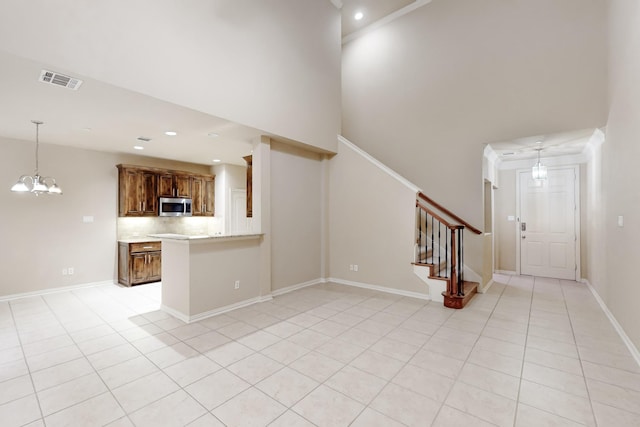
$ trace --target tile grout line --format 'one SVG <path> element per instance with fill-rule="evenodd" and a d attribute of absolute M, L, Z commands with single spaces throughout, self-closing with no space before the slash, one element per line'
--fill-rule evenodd
<path fill-rule="evenodd" d="M 107 385 L 102 377 L 91 363 L 86 354 L 78 347 L 78 343 L 76 341 L 70 334 L 63 322 L 61 322 L 55 310 L 52 309 L 48 301 L 43 298 L 45 303 L 67 334 L 71 339 L 82 355 L 82 356 L 74 360 L 84 358 L 88 364 L 93 369 L 93 373 L 97 376 L 113 399 L 121 409 L 124 415 L 123 417 L 119 417 L 113 420 L 109 421 L 110 423 L 122 418 L 126 418 L 130 421 L 127 413 L 118 400 L 109 386 Z M 107 393 L 104 392 L 75 403 L 67 407 L 63 408 L 48 415 L 49 416 L 56 414 L 97 397 Z M 95 312 L 86 302 L 72 292 L 70 293 L 93 312 L 95 315 Z M 108 325 L 101 316 L 98 315 L 104 323 Z M 67 383 L 73 381 L 78 378 L 75 378 L 64 383 Z M 46 424 L 44 417 L 42 421 Z"/>
<path fill-rule="evenodd" d="M 27 369 L 27 374 L 31 383 L 33 394 L 36 400 L 38 406 L 38 410 L 40 414 L 40 419 L 44 424 L 44 417 L 39 397 L 38 397 L 31 373 L 31 369 L 27 361 L 26 353 L 25 355 L 24 351 L 24 347 L 19 333 L 17 327 L 14 310 L 12 304 L 8 301 L 9 308 L 11 315 L 14 327 L 16 331 L 16 336 L 18 340 L 22 354 L 23 358 L 23 362 Z M 32 420 L 29 422 L 34 422 L 38 420 Z M 16 399 L 14 400 L 20 400 Z"/>
<path fill-rule="evenodd" d="M 593 403 L 587 381 L 587 377 L 585 374 L 584 370 L 582 357 L 579 350 L 575 334 L 575 330 L 573 324 L 572 316 L 567 304 L 567 300 L 562 281 L 559 281 L 560 290 L 562 294 L 565 307 L 567 311 L 567 315 L 571 329 L 574 342 L 576 346 L 576 351 L 577 353 L 584 384 L 587 395 L 587 399 L 589 403 L 589 407 L 591 408 L 591 413 L 594 424 L 596 427 L 598 424 L 597 419 L 595 413 L 595 411 L 593 407 Z"/>
<path fill-rule="evenodd" d="M 527 326 L 525 335 L 524 350 L 523 357 L 521 365 L 520 376 L 518 383 L 518 389 L 516 397 L 516 408 L 514 416 L 513 425 L 515 426 L 518 419 L 518 410 L 521 403 L 520 400 L 522 385 L 524 369 L 524 364 L 525 364 L 528 346 L 527 345 L 529 338 L 529 332 L 530 328 L 532 311 L 533 307 L 533 302 L 535 294 L 535 277 L 534 277 L 531 285 L 529 301 L 529 313 L 527 322 Z M 510 281 L 515 276 L 511 276 Z"/>
<path fill-rule="evenodd" d="M 483 326 L 479 333 L 478 332 L 478 337 L 473 344 L 469 353 L 465 359 L 461 368 L 456 375 L 454 379 L 454 383 L 446 395 L 431 424 L 435 423 L 443 407 L 446 406 L 446 402 L 451 393 L 454 387 L 459 380 L 461 371 L 467 363 L 474 363 L 470 360 L 471 354 L 482 334 L 489 320 L 495 311 L 495 308 L 500 300 L 507 286 L 505 286 L 500 293 L 496 301 L 493 306 L 489 315 L 485 321 Z M 492 423 L 477 416 L 461 410 L 457 408 L 453 408 L 468 415 L 486 422 Z M 447 321 L 451 318 L 455 312 L 452 312 Z M 445 325 L 446 321 L 438 328 L 438 330 Z"/>

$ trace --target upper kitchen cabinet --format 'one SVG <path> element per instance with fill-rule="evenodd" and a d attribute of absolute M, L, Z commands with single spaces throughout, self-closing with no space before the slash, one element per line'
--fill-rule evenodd
<path fill-rule="evenodd" d="M 153 171 L 122 165 L 117 165 L 119 172 L 119 216 L 157 216 L 157 174 Z"/>
<path fill-rule="evenodd" d="M 187 174 L 165 173 L 160 173 L 158 176 L 158 197 L 167 197 L 188 198 L 192 198 L 192 193 L 191 176 Z"/>
<path fill-rule="evenodd" d="M 192 216 L 214 216 L 215 212 L 214 206 L 215 192 L 215 176 L 211 175 L 194 175 L 191 177 L 192 191 Z"/>
<path fill-rule="evenodd" d="M 243 157 L 243 158 L 247 164 L 246 175 L 246 218 L 252 217 L 252 155 Z"/>

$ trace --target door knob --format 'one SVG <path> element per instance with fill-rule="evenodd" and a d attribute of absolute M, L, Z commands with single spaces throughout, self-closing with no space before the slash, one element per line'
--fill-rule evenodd
<path fill-rule="evenodd" d="M 524 235 L 521 236 L 522 239 L 526 239 L 526 236 Z"/>

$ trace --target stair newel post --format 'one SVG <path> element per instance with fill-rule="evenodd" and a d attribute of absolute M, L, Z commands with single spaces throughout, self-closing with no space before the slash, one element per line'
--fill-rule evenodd
<path fill-rule="evenodd" d="M 450 229 L 451 243 L 451 266 L 449 278 L 450 285 L 451 289 L 449 295 L 459 294 L 459 284 L 457 281 L 456 260 L 455 237 L 456 232 L 454 227 Z"/>
<path fill-rule="evenodd" d="M 464 280 L 463 276 L 464 264 L 463 240 L 464 232 L 464 228 L 460 228 L 458 231 L 458 258 L 460 266 L 457 279 L 458 283 L 458 296 L 464 296 L 464 288 L 463 284 Z"/>

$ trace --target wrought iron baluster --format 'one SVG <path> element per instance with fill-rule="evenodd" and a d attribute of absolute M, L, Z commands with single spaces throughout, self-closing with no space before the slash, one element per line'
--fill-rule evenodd
<path fill-rule="evenodd" d="M 449 270 L 449 255 L 448 257 L 449 251 L 449 245 L 448 247 L 449 236 L 451 232 L 452 231 L 447 228 L 445 228 L 445 270 L 444 270 L 446 275 L 451 276 Z M 451 278 L 450 276 L 450 280 L 454 280 Z"/>
<path fill-rule="evenodd" d="M 438 243 L 439 241 L 438 248 L 438 277 L 441 277 L 440 271 L 441 257 L 441 249 L 440 251 L 441 245 L 441 223 L 442 222 L 438 221 Z"/>
<path fill-rule="evenodd" d="M 434 243 L 434 218 L 435 217 L 431 216 L 431 250 L 432 248 L 431 261 L 433 262 L 435 254 Z"/>

